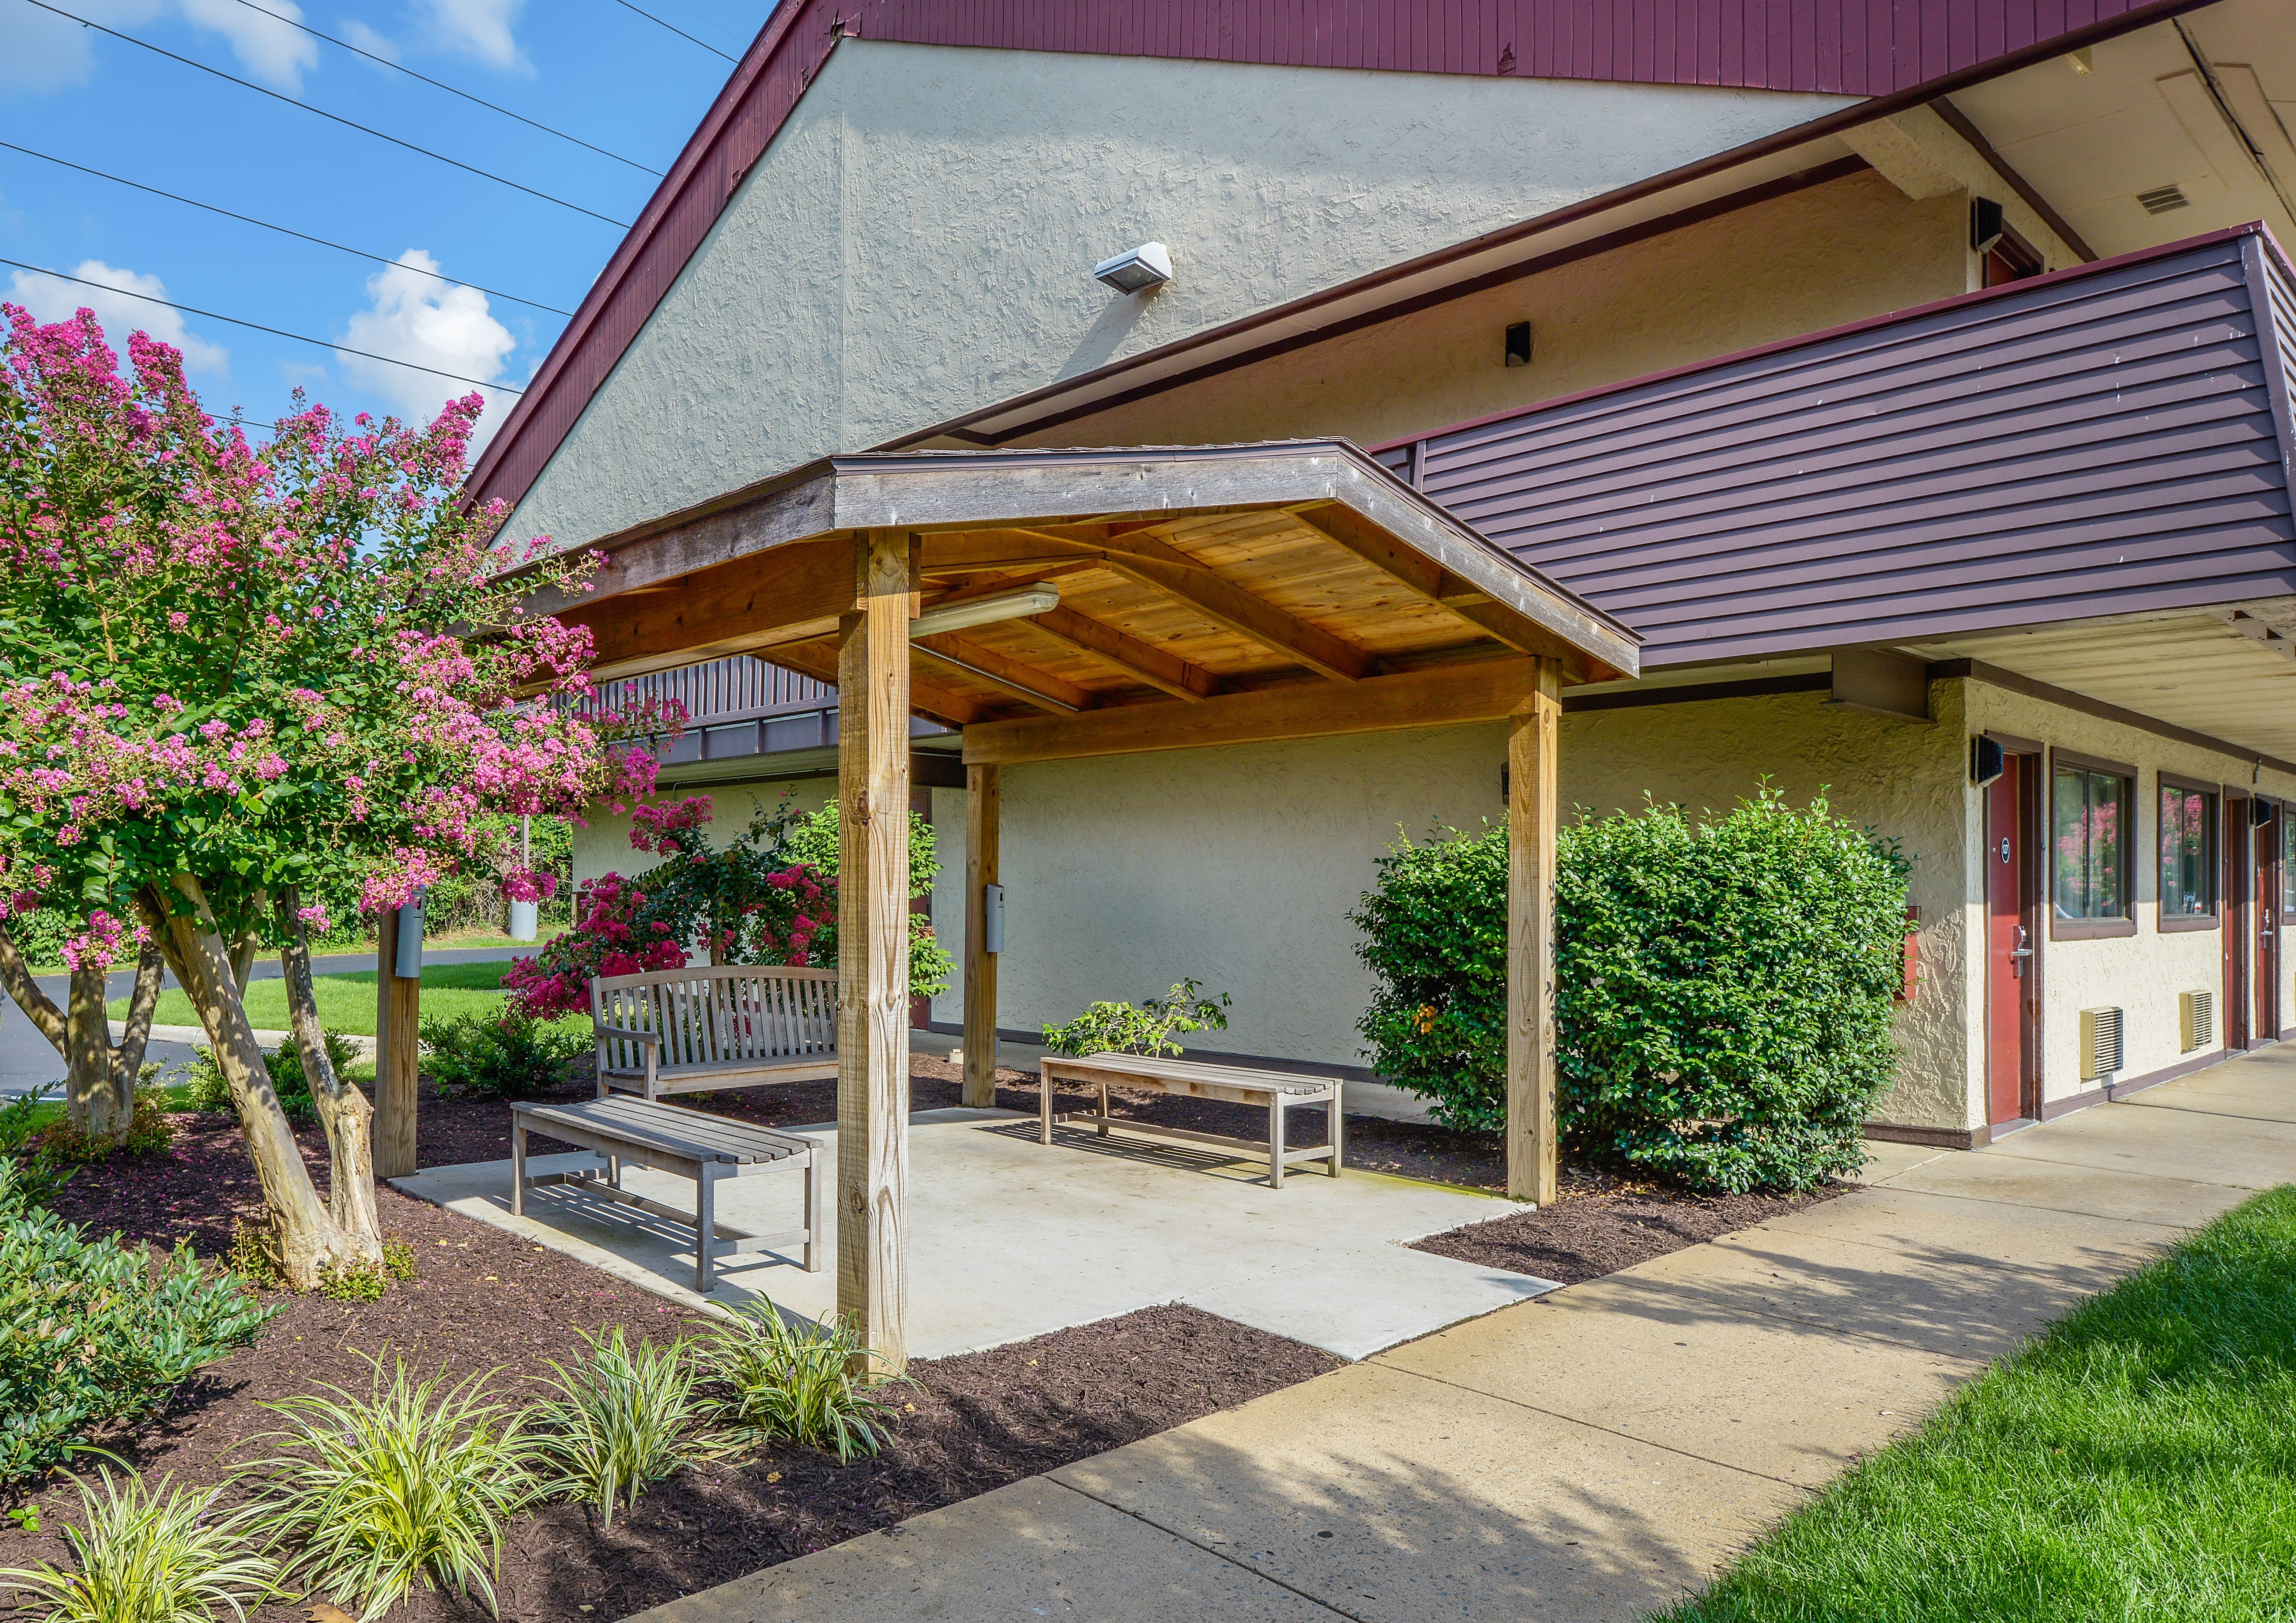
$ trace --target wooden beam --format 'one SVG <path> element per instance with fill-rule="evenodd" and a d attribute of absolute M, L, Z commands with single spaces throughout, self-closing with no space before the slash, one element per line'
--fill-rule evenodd
<path fill-rule="evenodd" d="M 1104 566 L 1129 580 L 1182 600 L 1201 616 L 1338 681 L 1355 682 L 1374 674 L 1377 662 L 1370 653 L 1266 602 L 1172 548 L 1140 534 L 1126 538 L 1128 550 L 1152 545 L 1156 553 L 1111 550 Z"/>
<path fill-rule="evenodd" d="M 941 634 L 915 640 L 912 644 L 913 656 L 951 667 L 1010 693 L 1035 707 L 1056 714 L 1073 714 L 1096 708 L 1100 701 L 1092 691 L 1034 668 L 1023 661 L 953 634 Z"/>
<path fill-rule="evenodd" d="M 1538 684 L 1538 664 L 1522 658 L 1500 658 L 1383 676 L 1342 686 L 1313 681 L 1217 696 L 1194 705 L 1177 702 L 1111 707 L 1068 718 L 1027 717 L 976 724 L 964 729 L 964 759 L 969 764 L 1004 764 L 1343 734 L 1505 719 Z"/>
<path fill-rule="evenodd" d="M 681 577 L 675 591 L 620 594 L 571 606 L 560 618 L 591 627 L 594 645 L 594 674 L 604 680 L 836 634 L 839 618 L 853 607 L 849 540 L 832 538 L 775 548 Z"/>
<path fill-rule="evenodd" d="M 401 978 L 395 972 L 400 910 L 391 910 L 381 915 L 378 926 L 376 1084 L 372 1148 L 374 1176 L 379 1178 L 407 1176 L 418 1170 L 417 1130 L 419 1008 L 420 978 Z"/>
<path fill-rule="evenodd" d="M 912 711 L 950 726 L 958 728 L 1000 715 L 1002 707 L 992 707 L 950 692 L 916 676 L 913 666 L 911 682 Z M 833 644 L 825 650 L 817 643 L 776 650 L 773 661 L 835 688 L 838 679 L 838 665 Z"/>
<path fill-rule="evenodd" d="M 1536 685 L 1509 717 L 1506 1182 L 1508 1196 L 1546 1206 L 1558 1198 L 1558 1130 L 1556 1110 L 1554 906 L 1558 800 L 1558 761 L 1561 669 L 1556 660 L 1536 660 Z"/>
<path fill-rule="evenodd" d="M 997 956 L 988 950 L 985 906 L 986 887 L 1000 883 L 999 840 L 1001 805 L 1000 769 L 995 765 L 967 766 L 966 895 L 964 996 L 964 1033 L 963 1103 L 972 1108 L 993 1108 L 996 1102 L 996 1076 L 997 1055 Z"/>
<path fill-rule="evenodd" d="M 1062 606 L 1029 618 L 1029 623 L 1057 642 L 1094 657 L 1147 685 L 1189 702 L 1197 702 L 1226 689 L 1222 679 L 1214 674 L 1104 623 Z"/>
<path fill-rule="evenodd" d="M 840 743 L 838 1310 L 874 1356 L 859 1373 L 873 1377 L 903 1373 L 907 1360 L 906 1237 L 908 1094 L 907 870 L 910 783 L 908 622 L 914 612 L 916 547 L 905 531 L 871 529 L 850 545 L 848 555 L 857 607 L 840 625 L 839 648 Z"/>
<path fill-rule="evenodd" d="M 1384 573 L 1422 597 L 1507 646 L 1533 656 L 1560 658 L 1574 680 L 1587 680 L 1584 656 L 1564 639 L 1495 602 L 1488 594 L 1398 541 L 1385 530 L 1341 502 L 1325 502 L 1294 509 L 1292 517 L 1304 527 Z"/>

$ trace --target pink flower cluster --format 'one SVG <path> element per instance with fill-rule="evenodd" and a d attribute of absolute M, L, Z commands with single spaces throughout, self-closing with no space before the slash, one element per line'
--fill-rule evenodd
<path fill-rule="evenodd" d="M 62 943 L 60 952 L 67 967 L 74 971 L 106 971 L 123 955 L 123 946 L 140 948 L 150 934 L 140 922 L 129 926 L 101 908 L 88 914 L 86 931 Z"/>
<path fill-rule="evenodd" d="M 712 800 L 709 795 L 697 795 L 676 801 L 638 805 L 633 809 L 630 843 L 633 848 L 670 857 L 684 848 L 676 836 L 691 831 L 711 820 Z"/>
<path fill-rule="evenodd" d="M 611 873 L 587 886 L 577 896 L 575 928 L 549 943 L 536 957 L 514 959 L 503 978 L 513 1014 L 541 1020 L 587 1009 L 592 979 L 685 967 L 688 957 L 666 924 L 640 925 L 637 921 L 647 897 L 619 874 Z"/>

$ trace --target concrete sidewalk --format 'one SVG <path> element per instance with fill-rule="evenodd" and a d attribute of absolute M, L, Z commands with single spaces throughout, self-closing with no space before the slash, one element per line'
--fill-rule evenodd
<path fill-rule="evenodd" d="M 1962 1154 L 1879 1144 L 1865 1191 L 1464 1324 L 1244 1406 L 643 1614 L 650 1623 L 1061 1618 L 1102 1623 L 1180 1619 L 1627 1619 L 1696 1586 L 1772 1520 L 1850 1463 L 1908 1430 L 1955 1384 L 2213 1216 L 2296 1174 L 2296 1053 L 2276 1048 Z"/>

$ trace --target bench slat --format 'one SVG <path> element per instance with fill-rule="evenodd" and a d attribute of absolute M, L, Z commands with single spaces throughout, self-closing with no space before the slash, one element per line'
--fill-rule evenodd
<path fill-rule="evenodd" d="M 700 1160 L 769 1163 L 803 1153 L 811 1146 L 809 1141 L 767 1128 L 636 1100 L 609 1099 L 568 1104 L 514 1103 L 512 1112 L 524 1118 L 529 1129 L 547 1134 L 554 1122 Z"/>
<path fill-rule="evenodd" d="M 1108 1053 L 1079 1057 L 1049 1056 L 1042 1062 L 1056 1074 L 1094 1078 L 1131 1076 L 1151 1080 L 1196 1081 L 1244 1087 L 1259 1092 L 1291 1094 L 1321 1093 L 1342 1082 L 1339 1077 L 1304 1076 L 1166 1058 Z"/>

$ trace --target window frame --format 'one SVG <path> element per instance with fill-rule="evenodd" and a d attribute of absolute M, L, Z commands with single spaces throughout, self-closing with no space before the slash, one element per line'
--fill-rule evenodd
<path fill-rule="evenodd" d="M 2156 923 L 2159 930 L 2167 933 L 2221 930 L 2223 914 L 2222 879 L 2225 797 L 2222 784 L 2162 770 L 2156 774 L 2158 786 L 2154 799 L 2155 822 L 2152 844 L 2163 867 L 2156 875 Z M 2160 823 L 2161 798 L 2169 791 L 2205 794 L 2210 806 L 2209 849 L 2205 864 L 2209 880 L 2210 910 L 2204 914 L 2174 914 L 2168 909 L 2165 863 L 2158 849 L 2163 837 Z"/>
<path fill-rule="evenodd" d="M 2122 799 L 2131 823 L 2142 818 L 2136 787 L 2142 777 L 2134 765 L 2053 748 L 2048 758 L 2047 841 L 2047 909 L 2051 941 L 2128 938 L 2136 934 L 2136 855 L 2142 829 L 2125 832 L 2120 841 L 2120 876 L 2124 912 L 2112 917 L 2070 918 L 2061 916 L 2057 907 L 2059 868 L 2054 845 L 2057 819 L 2057 783 L 2060 768 L 2117 777 L 2122 782 Z"/>

